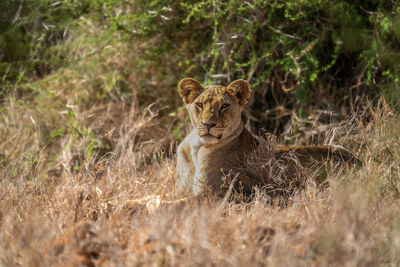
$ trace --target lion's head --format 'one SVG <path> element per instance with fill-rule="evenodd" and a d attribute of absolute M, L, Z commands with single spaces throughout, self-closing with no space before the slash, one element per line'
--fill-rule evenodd
<path fill-rule="evenodd" d="M 227 87 L 216 85 L 202 86 L 197 80 L 190 78 L 185 78 L 178 84 L 179 93 L 186 105 L 193 125 L 200 137 L 201 141 L 205 144 L 215 144 L 231 136 L 241 125 L 241 113 L 248 101 L 251 94 L 251 90 L 248 82 L 244 80 L 237 80 L 231 83 Z"/>

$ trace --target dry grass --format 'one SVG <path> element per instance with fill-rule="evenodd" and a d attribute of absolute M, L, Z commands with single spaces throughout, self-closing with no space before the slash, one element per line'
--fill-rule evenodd
<path fill-rule="evenodd" d="M 230 202 L 221 210 L 219 200 L 205 198 L 185 204 L 163 206 L 150 216 L 143 204 L 131 201 L 149 195 L 159 194 L 165 199 L 170 199 L 167 193 L 173 190 L 175 158 L 173 153 L 174 141 L 168 141 L 168 133 L 159 126 L 157 117 L 150 111 L 140 111 L 133 105 L 120 109 L 110 104 L 83 112 L 76 111 L 76 121 L 99 134 L 99 138 L 108 138 L 112 147 L 111 151 L 103 155 L 84 155 L 90 138 L 86 136 L 75 137 L 66 135 L 49 144 L 40 126 L 32 120 L 32 115 L 47 116 L 32 108 L 20 108 L 10 99 L 5 105 L 0 122 L 0 157 L 0 266 L 97 265 L 114 266 L 151 265 L 199 265 L 248 266 L 269 264 L 273 266 L 390 265 L 400 265 L 400 215 L 398 207 L 400 184 L 400 129 L 397 115 L 383 104 L 374 110 L 370 122 L 355 126 L 354 120 L 337 128 L 333 140 L 339 144 L 348 144 L 364 162 L 362 169 L 336 170 L 328 176 L 329 186 L 324 188 L 307 183 L 283 196 L 288 204 L 284 206 L 271 200 L 272 195 L 266 190 L 257 190 L 251 202 Z M 172 150 L 162 149 L 162 142 L 171 144 Z M 291 183 L 282 183 L 282 190 Z M 348 134 L 336 134 L 346 130 Z"/>

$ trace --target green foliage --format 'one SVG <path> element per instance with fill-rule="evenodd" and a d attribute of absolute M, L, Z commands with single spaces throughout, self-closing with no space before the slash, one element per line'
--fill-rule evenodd
<path fill-rule="evenodd" d="M 5 0 L 0 2 L 0 75 L 4 85 L 12 85 L 26 80 L 31 77 L 41 77 L 61 65 L 61 59 L 53 54 L 49 49 L 63 40 L 68 36 L 68 25 L 86 11 L 89 5 L 89 0 L 82 1 L 72 0 L 63 1 L 41 0 Z M 5 88 L 1 90 L 5 92 Z"/>
<path fill-rule="evenodd" d="M 179 66 L 180 78 L 187 76 L 197 77 L 207 83 L 227 83 L 238 78 L 248 78 L 256 92 L 256 100 L 251 108 L 252 116 L 266 123 L 256 125 L 279 131 L 281 126 L 272 118 L 261 114 L 267 109 L 272 109 L 278 104 L 297 113 L 308 112 L 314 108 L 341 108 L 350 112 L 364 105 L 365 96 L 373 97 L 389 86 L 391 91 L 399 91 L 399 66 L 399 44 L 400 7 L 392 1 L 338 1 L 326 0 L 304 1 L 261 1 L 257 0 L 249 1 L 164 1 L 166 0 L 120 2 L 112 0 L 104 0 L 105 12 L 112 29 L 120 30 L 127 36 L 144 40 L 158 39 L 153 47 L 147 47 L 142 67 L 148 67 L 154 57 L 168 59 L 172 53 Z M 167 75 L 160 70 L 159 76 Z M 328 94 L 329 98 L 323 97 Z"/>
<path fill-rule="evenodd" d="M 162 0 L 144 1 L 90 0 L 80 1 L 72 0 L 55 2 L 48 0 L 10 1 L 1 2 L 2 18 L 0 25 L 0 73 L 4 83 L 20 81 L 32 76 L 43 76 L 64 63 L 62 53 L 50 48 L 68 36 L 68 25 L 82 14 L 91 10 L 91 16 L 97 22 L 106 18 L 110 32 L 119 32 L 123 40 L 154 40 L 145 47 L 137 64 L 138 69 L 160 66 L 158 61 L 173 60 L 181 77 L 188 75 L 197 77 L 207 83 L 225 83 L 238 78 L 249 78 L 254 89 L 269 87 L 276 83 L 276 88 L 269 88 L 266 95 L 270 100 L 263 99 L 258 105 L 273 107 L 277 101 L 288 107 L 295 106 L 299 108 L 309 106 L 314 94 L 318 94 L 325 77 L 331 75 L 337 79 L 336 88 L 351 87 L 353 81 L 346 76 L 360 76 L 367 87 L 379 88 L 382 81 L 387 85 L 388 79 L 398 91 L 398 52 L 400 36 L 400 7 L 391 1 L 340 1 L 324 0 L 302 1 L 263 1 L 259 0 L 247 1 L 182 1 Z M 348 106 L 355 103 L 342 102 L 344 89 L 333 92 L 333 99 Z M 295 89 L 289 97 L 282 93 L 282 89 Z M 170 74 L 160 69 L 157 74 L 161 79 Z M 383 72 L 393 74 L 382 76 Z"/>

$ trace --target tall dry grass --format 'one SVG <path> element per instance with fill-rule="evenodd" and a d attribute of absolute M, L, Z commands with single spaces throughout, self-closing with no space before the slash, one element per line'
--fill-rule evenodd
<path fill-rule="evenodd" d="M 365 164 L 359 169 L 336 169 L 328 175 L 328 186 L 322 188 L 311 182 L 287 196 L 291 198 L 287 205 L 274 204 L 268 191 L 258 190 L 250 202 L 230 202 L 221 209 L 220 200 L 205 198 L 185 204 L 162 206 L 150 215 L 144 205 L 133 200 L 158 193 L 165 199 L 170 199 L 168 192 L 173 190 L 175 159 L 173 138 L 168 139 L 169 131 L 159 127 L 159 119 L 151 109 L 139 110 L 134 103 L 121 109 L 111 103 L 83 111 L 76 110 L 76 120 L 88 129 L 95 129 L 101 138 L 108 138 L 113 150 L 104 154 L 82 155 L 90 141 L 88 136 L 75 137 L 66 135 L 49 144 L 44 129 L 32 118 L 35 116 L 48 116 L 33 107 L 20 109 L 11 98 L 5 103 L 0 122 L 0 266 L 36 266 L 65 265 L 77 266 L 188 265 L 251 266 L 255 265 L 294 266 L 314 265 L 323 266 L 341 265 L 352 266 L 400 265 L 400 214 L 398 206 L 400 185 L 400 131 L 398 115 L 383 103 L 371 109 L 370 120 L 363 122 L 354 118 L 340 125 L 324 137 L 328 141 L 350 147 Z M 171 148 L 156 141 L 163 139 Z"/>

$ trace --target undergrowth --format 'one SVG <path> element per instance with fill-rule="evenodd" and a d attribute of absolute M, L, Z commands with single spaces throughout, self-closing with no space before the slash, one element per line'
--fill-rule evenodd
<path fill-rule="evenodd" d="M 222 209 L 220 201 L 206 198 L 189 203 L 162 206 L 150 215 L 145 202 L 137 201 L 147 196 L 158 194 L 165 200 L 171 199 L 169 192 L 173 191 L 175 160 L 159 148 L 146 153 L 145 147 L 152 144 L 146 140 L 159 120 L 155 114 L 140 111 L 134 104 L 128 108 L 129 112 L 117 129 L 114 150 L 96 160 L 93 156 L 75 169 L 76 159 L 87 147 L 86 138 L 78 143 L 70 134 L 59 138 L 63 148 L 51 163 L 51 167 L 60 166 L 59 170 L 45 169 L 48 154 L 40 145 L 37 125 L 27 132 L 27 125 L 32 125 L 30 112 L 14 109 L 10 103 L 7 117 L 3 117 L 1 131 L 2 142 L 0 148 L 3 152 L 1 160 L 0 237 L 0 262 L 5 266 L 21 264 L 31 266 L 77 264 L 131 265 L 156 263 L 164 265 L 201 265 L 208 264 L 241 266 L 250 264 L 295 265 L 338 265 L 399 264 L 397 234 L 400 230 L 398 226 L 399 176 L 400 157 L 398 115 L 384 103 L 372 111 L 375 116 L 367 123 L 350 121 L 335 132 L 347 131 L 347 135 L 334 134 L 335 143 L 349 145 L 363 162 L 363 167 L 346 170 L 334 170 L 328 177 L 329 187 L 319 187 L 312 183 L 289 195 L 289 205 L 274 204 L 268 191 L 258 190 L 250 202 L 227 202 Z M 102 117 L 115 117 L 113 108 L 102 112 Z M 87 123 L 91 118 L 78 113 L 76 119 Z"/>

